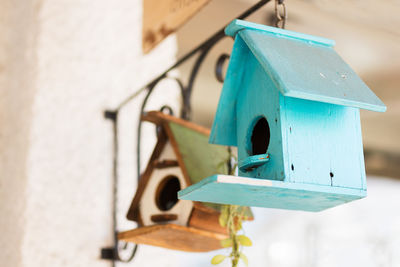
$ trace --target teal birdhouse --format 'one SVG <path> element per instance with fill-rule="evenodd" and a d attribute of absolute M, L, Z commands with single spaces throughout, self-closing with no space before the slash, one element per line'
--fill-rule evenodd
<path fill-rule="evenodd" d="M 207 178 L 179 192 L 179 198 L 200 201 L 240 205 L 312 211 L 319 211 L 361 198 L 366 197 L 366 182 L 360 121 L 359 108 L 382 112 L 387 109 L 379 99 L 333 49 L 334 41 L 322 38 L 242 21 L 236 19 L 225 30 L 226 34 L 232 36 L 235 40 L 228 69 L 209 141 L 213 144 L 238 147 L 238 158 L 239 176 L 215 175 Z"/>

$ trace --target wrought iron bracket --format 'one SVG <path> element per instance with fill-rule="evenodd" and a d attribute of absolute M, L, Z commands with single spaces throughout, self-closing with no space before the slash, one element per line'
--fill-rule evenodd
<path fill-rule="evenodd" d="M 118 240 L 117 235 L 118 228 L 116 211 L 117 207 L 118 185 L 118 112 L 127 104 L 143 92 L 147 92 L 140 107 L 140 112 L 137 129 L 137 144 L 136 151 L 137 179 L 140 180 L 141 159 L 140 161 L 141 147 L 141 137 L 142 121 L 140 117 L 144 112 L 146 105 L 156 86 L 164 79 L 171 79 L 175 80 L 180 89 L 182 100 L 182 105 L 180 113 L 181 118 L 188 120 L 191 118 L 191 98 L 193 87 L 201 66 L 209 52 L 219 41 L 226 37 L 224 31 L 225 27 L 223 27 L 202 43 L 179 59 L 171 66 L 162 73 L 121 102 L 114 110 L 106 110 L 103 115 L 105 119 L 112 121 L 113 125 L 113 217 L 114 246 L 110 247 L 101 248 L 101 259 L 112 260 L 113 264 L 117 261 L 129 262 L 133 259 L 137 250 L 137 244 L 131 251 L 130 256 L 125 259 L 121 259 L 119 247 L 125 250 L 127 249 L 127 244 Z M 169 73 L 196 55 L 197 55 L 186 86 L 180 79 L 169 76 Z M 215 73 L 217 81 L 223 82 L 223 70 L 224 62 L 229 59 L 229 55 L 223 53 L 218 59 L 216 64 Z M 237 19 L 244 19 L 272 0 L 261 0 L 237 17 Z M 162 106 L 161 111 L 167 110 L 171 115 L 172 109 L 167 106 Z"/>
<path fill-rule="evenodd" d="M 113 200 L 112 211 L 112 225 L 114 236 L 114 246 L 110 247 L 101 248 L 101 259 L 112 260 L 114 266 L 115 261 L 130 262 L 134 257 L 137 251 L 138 246 L 134 245 L 130 252 L 128 257 L 126 258 L 121 257 L 120 252 L 120 248 L 125 251 L 128 250 L 128 243 L 119 241 L 117 235 L 118 227 L 117 214 L 118 192 L 118 151 L 119 147 L 118 140 L 118 112 L 114 110 L 105 110 L 104 113 L 104 118 L 109 120 L 112 122 L 113 130 L 113 192 L 112 196 Z"/>

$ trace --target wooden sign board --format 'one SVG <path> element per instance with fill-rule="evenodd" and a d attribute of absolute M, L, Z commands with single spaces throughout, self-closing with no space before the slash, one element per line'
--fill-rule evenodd
<path fill-rule="evenodd" d="M 206 4 L 211 0 L 143 0 L 143 31 L 142 44 L 144 53 L 147 53 L 171 33 L 175 31 L 190 18 L 194 15 Z"/>

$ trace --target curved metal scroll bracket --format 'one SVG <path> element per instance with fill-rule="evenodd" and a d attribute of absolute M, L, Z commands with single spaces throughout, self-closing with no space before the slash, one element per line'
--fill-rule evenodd
<path fill-rule="evenodd" d="M 199 53 L 200 53 L 194 65 L 189 77 L 189 81 L 186 87 L 178 78 L 174 78 L 177 82 L 181 90 L 182 100 L 181 118 L 189 120 L 191 116 L 191 98 L 193 86 L 201 65 L 208 53 L 219 41 L 226 37 L 224 32 L 225 26 L 201 44 L 186 54 L 164 72 L 136 92 L 125 100 L 120 103 L 116 110 L 118 111 L 136 96 L 143 91 L 147 91 L 146 95 L 142 103 L 139 114 L 137 137 L 136 155 L 137 159 L 137 179 L 140 179 L 141 162 L 140 161 L 140 149 L 142 122 L 141 117 L 144 112 L 148 100 L 153 92 L 156 85 L 162 80 L 168 77 L 169 72 L 174 69 L 175 69 L 192 57 Z M 272 0 L 262 0 L 241 14 L 237 19 L 244 19 L 259 9 Z"/>
<path fill-rule="evenodd" d="M 113 247 L 107 247 L 101 249 L 101 259 L 113 260 L 113 266 L 115 265 L 115 261 L 130 262 L 134 257 L 137 251 L 138 245 L 134 244 L 133 248 L 132 248 L 127 257 L 121 257 L 120 251 L 128 251 L 129 244 L 124 242 L 119 241 L 117 237 L 118 227 L 117 215 L 118 193 L 118 154 L 119 145 L 118 140 L 118 113 L 119 112 L 115 111 L 108 110 L 104 112 L 104 118 L 111 120 L 113 129 L 113 179 L 112 210 L 113 218 L 112 222 L 112 226 L 114 234 L 114 243 Z"/>
<path fill-rule="evenodd" d="M 223 74 L 223 70 L 226 60 L 229 60 L 230 56 L 231 55 L 226 54 L 222 54 L 218 59 L 215 68 L 215 72 L 216 78 L 219 82 L 223 83 L 225 78 Z"/>
<path fill-rule="evenodd" d="M 128 97 L 119 104 L 115 110 L 111 110 L 105 111 L 104 115 L 106 119 L 110 119 L 113 123 L 114 142 L 113 171 L 113 182 L 114 186 L 113 193 L 113 230 L 115 234 L 113 247 L 105 248 L 101 249 L 101 258 L 106 259 L 113 260 L 113 267 L 116 261 L 130 262 L 133 259 L 137 250 L 137 244 L 131 250 L 130 257 L 121 257 L 120 253 L 129 249 L 129 245 L 124 242 L 119 241 L 116 234 L 118 229 L 116 212 L 117 206 L 118 184 L 118 112 L 127 104 L 143 92 L 146 91 L 146 94 L 140 108 L 139 119 L 137 131 L 137 144 L 136 148 L 137 170 L 137 179 L 140 179 L 141 162 L 140 160 L 141 146 L 141 138 L 142 122 L 141 117 L 144 112 L 147 103 L 155 88 L 160 81 L 164 79 L 172 79 L 176 81 L 180 89 L 182 99 L 181 118 L 188 120 L 191 118 L 191 97 L 194 83 L 199 72 L 201 66 L 209 52 L 219 41 L 226 37 L 224 33 L 225 26 L 201 44 L 186 54 L 161 74 L 146 85 Z M 175 69 L 195 55 L 198 55 L 190 74 L 187 86 L 184 85 L 180 79 L 167 76 L 171 70 Z M 272 0 L 261 0 L 250 8 L 237 17 L 237 19 L 244 19 Z M 221 82 L 224 80 L 222 73 L 223 65 L 225 61 L 229 56 L 225 54 L 220 56 L 217 62 L 216 69 L 217 80 Z M 168 107 L 163 107 L 162 111 L 166 110 L 170 112 L 173 110 Z"/>

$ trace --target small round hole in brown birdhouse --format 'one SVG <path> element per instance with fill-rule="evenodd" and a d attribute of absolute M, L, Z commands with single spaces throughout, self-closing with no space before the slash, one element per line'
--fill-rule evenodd
<path fill-rule="evenodd" d="M 176 176 L 170 175 L 164 178 L 159 185 L 156 192 L 156 204 L 159 209 L 163 211 L 167 211 L 173 208 L 178 201 L 177 194 L 177 192 L 181 190 L 180 182 L 179 180 Z"/>
<path fill-rule="evenodd" d="M 252 131 L 251 140 L 251 155 L 255 155 L 266 154 L 269 145 L 270 139 L 270 130 L 269 125 L 267 121 L 264 117 L 262 117 L 258 119 L 258 120 L 255 124 Z"/>

